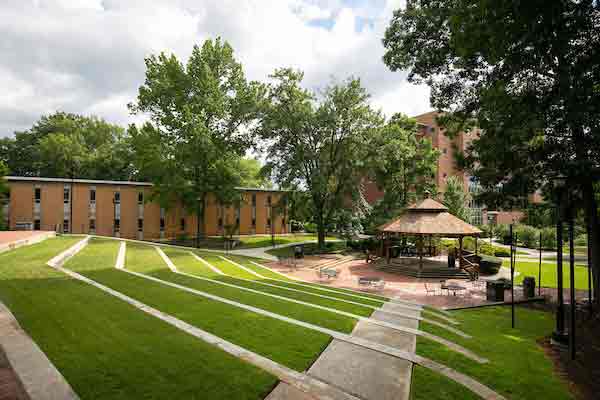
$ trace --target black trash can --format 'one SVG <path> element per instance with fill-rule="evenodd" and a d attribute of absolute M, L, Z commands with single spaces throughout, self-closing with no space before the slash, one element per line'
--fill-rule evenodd
<path fill-rule="evenodd" d="M 523 285 L 523 292 L 524 298 L 531 298 L 535 296 L 535 294 L 536 282 L 534 277 L 524 277 L 522 285 Z"/>
<path fill-rule="evenodd" d="M 294 255 L 296 259 L 302 259 L 304 256 L 304 249 L 302 245 L 300 245 L 294 247 Z"/>
<path fill-rule="evenodd" d="M 486 286 L 486 299 L 489 301 L 500 302 L 504 302 L 504 283 L 499 281 L 487 281 Z"/>

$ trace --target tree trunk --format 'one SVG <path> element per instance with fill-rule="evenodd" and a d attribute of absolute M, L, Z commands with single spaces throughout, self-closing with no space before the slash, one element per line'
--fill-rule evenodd
<path fill-rule="evenodd" d="M 598 291 L 600 283 L 600 218 L 598 215 L 598 206 L 594 192 L 593 184 L 590 182 L 584 186 L 583 192 L 584 198 L 585 213 L 589 248 L 588 253 L 589 257 L 588 264 L 591 268 L 593 280 L 593 286 L 595 295 L 595 302 L 596 306 L 595 309 L 597 313 L 600 305 L 600 300 L 598 295 Z"/>
<path fill-rule="evenodd" d="M 323 213 L 319 212 L 316 219 L 318 238 L 318 248 L 322 250 L 325 249 L 325 226 L 324 222 Z"/>
<path fill-rule="evenodd" d="M 197 226 L 196 247 L 199 248 L 200 246 L 200 241 L 204 236 L 204 224 L 205 204 L 205 200 L 206 196 L 204 193 L 200 196 L 200 200 L 197 203 Z"/>

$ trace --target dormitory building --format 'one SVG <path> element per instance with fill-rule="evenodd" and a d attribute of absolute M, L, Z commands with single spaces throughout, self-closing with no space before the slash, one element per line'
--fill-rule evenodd
<path fill-rule="evenodd" d="M 197 217 L 180 206 L 165 209 L 151 199 L 153 187 L 151 183 L 142 182 L 7 176 L 10 197 L 4 206 L 4 217 L 9 229 L 22 229 L 45 230 L 78 234 L 92 234 L 144 240 L 175 238 L 186 236 L 194 238 L 197 234 Z M 283 191 L 252 188 L 238 188 L 241 200 L 237 205 L 222 205 L 211 195 L 207 195 L 205 218 L 203 230 L 205 235 L 216 236 L 228 233 L 232 226 L 235 234 L 268 234 L 272 232 L 278 234 L 290 232 L 286 206 L 281 207 Z"/>

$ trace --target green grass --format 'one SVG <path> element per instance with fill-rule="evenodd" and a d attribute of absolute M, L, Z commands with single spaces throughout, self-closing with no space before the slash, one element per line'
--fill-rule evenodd
<path fill-rule="evenodd" d="M 299 286 L 296 281 L 286 278 L 250 263 L 250 258 L 226 255 L 226 257 L 264 276 L 268 276 L 276 280 L 280 280 L 284 282 L 280 282 L 267 279 L 265 282 L 276 285 L 306 291 L 317 294 L 330 296 L 342 299 L 379 307 L 388 299 L 384 297 L 340 288 L 330 287 L 324 288 L 333 290 L 337 293 L 322 290 L 321 286 L 301 282 L 303 286 Z M 256 280 L 260 280 L 260 278 L 232 264 L 216 258 L 215 253 L 201 252 L 196 253 L 206 259 L 218 260 L 218 262 L 212 263 L 226 274 L 240 278 Z M 369 299 L 357 298 L 348 294 L 360 295 Z"/>
<path fill-rule="evenodd" d="M 0 254 L 0 298 L 13 312 L 21 325 L 62 373 L 82 399 L 156 399 L 175 398 L 198 399 L 262 399 L 278 381 L 275 377 L 136 309 L 132 306 L 89 285 L 73 279 L 45 265 L 46 261 L 82 238 L 60 237 Z M 85 249 L 70 263 L 71 267 L 84 263 L 99 265 L 114 263 L 116 247 L 107 245 L 95 246 Z"/>
<path fill-rule="evenodd" d="M 71 259 L 66 266 L 92 279 L 164 312 L 231 342 L 299 371 L 305 370 L 327 346 L 331 338 L 327 335 L 315 331 L 241 309 L 218 301 L 212 300 L 117 270 L 108 262 L 97 262 L 106 259 L 114 260 L 119 244 L 112 240 L 92 240 L 85 250 Z M 175 274 L 164 269 L 164 262 L 152 246 L 128 244 L 125 268 L 159 277 L 163 274 L 174 275 L 171 281 L 192 287 L 193 278 L 179 279 Z"/>
<path fill-rule="evenodd" d="M 453 317 L 461 322 L 460 328 L 474 336 L 470 339 L 464 339 L 437 327 L 423 325 L 422 329 L 455 342 L 490 360 L 488 364 L 479 364 L 445 347 L 421 337 L 417 337 L 417 354 L 433 359 L 470 376 L 510 399 L 527 400 L 558 400 L 573 398 L 567 386 L 553 370 L 552 361 L 546 357 L 537 340 L 552 333 L 554 325 L 554 316 L 550 313 L 518 307 L 516 311 L 516 329 L 510 327 L 510 308 L 498 306 L 452 312 Z M 412 399 L 457 399 L 472 398 L 466 396 L 463 389 L 455 391 L 454 384 L 445 378 L 429 380 L 431 373 L 417 367 L 414 371 Z"/>
<path fill-rule="evenodd" d="M 263 281 L 252 274 L 252 281 L 247 281 L 235 278 L 243 277 L 234 273 L 229 276 L 218 275 L 190 255 L 180 251 L 171 249 L 165 251 L 180 271 L 190 274 L 208 277 L 215 280 L 263 292 L 322 306 L 355 314 L 360 316 L 369 317 L 374 310 L 368 307 L 320 297 L 312 294 L 295 292 L 279 287 L 273 287 L 260 284 L 256 282 L 263 282 L 271 284 L 277 283 L 263 278 Z M 230 263 L 215 256 L 206 254 L 202 256 L 204 260 L 223 271 L 225 266 L 232 266 L 241 272 L 248 274 L 247 272 L 235 266 Z M 303 308 L 307 307 L 277 299 L 270 298 L 269 303 L 297 306 Z"/>
<path fill-rule="evenodd" d="M 249 236 L 240 236 L 235 238 L 241 242 L 236 248 L 248 248 L 271 247 L 273 243 L 271 236 L 259 235 L 253 235 Z M 275 235 L 274 240 L 275 245 L 279 245 L 297 243 L 308 241 L 317 241 L 318 239 L 317 234 L 294 234 L 290 235 Z M 336 240 L 338 239 L 331 236 L 327 236 L 325 241 Z"/>
<path fill-rule="evenodd" d="M 524 277 L 529 276 L 535 277 L 537 286 L 537 284 L 539 269 L 539 262 L 517 261 L 516 269 L 520 274 L 514 278 L 517 284 L 521 284 Z M 542 270 L 541 287 L 557 288 L 557 277 L 556 264 L 546 263 L 542 263 Z M 576 289 L 581 289 L 586 290 L 588 287 L 587 272 L 587 267 L 575 265 L 575 285 Z M 563 277 L 564 287 L 570 287 L 570 280 L 569 265 L 563 262 Z M 510 261 L 506 260 L 502 262 L 504 267 L 510 268 Z"/>

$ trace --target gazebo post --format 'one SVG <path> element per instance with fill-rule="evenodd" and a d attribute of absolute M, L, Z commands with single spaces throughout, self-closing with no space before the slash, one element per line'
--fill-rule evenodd
<path fill-rule="evenodd" d="M 389 234 L 386 234 L 386 243 L 385 247 L 386 255 L 386 263 L 389 264 L 390 264 L 391 259 L 390 256 L 389 236 Z"/>
<path fill-rule="evenodd" d="M 462 261 L 463 243 L 463 235 L 459 236 L 459 267 L 462 267 Z"/>
<path fill-rule="evenodd" d="M 475 236 L 475 254 L 477 257 L 478 253 L 478 238 L 479 237 Z"/>
<path fill-rule="evenodd" d="M 421 271 L 423 267 L 423 236 L 421 235 L 419 235 L 419 270 Z"/>

